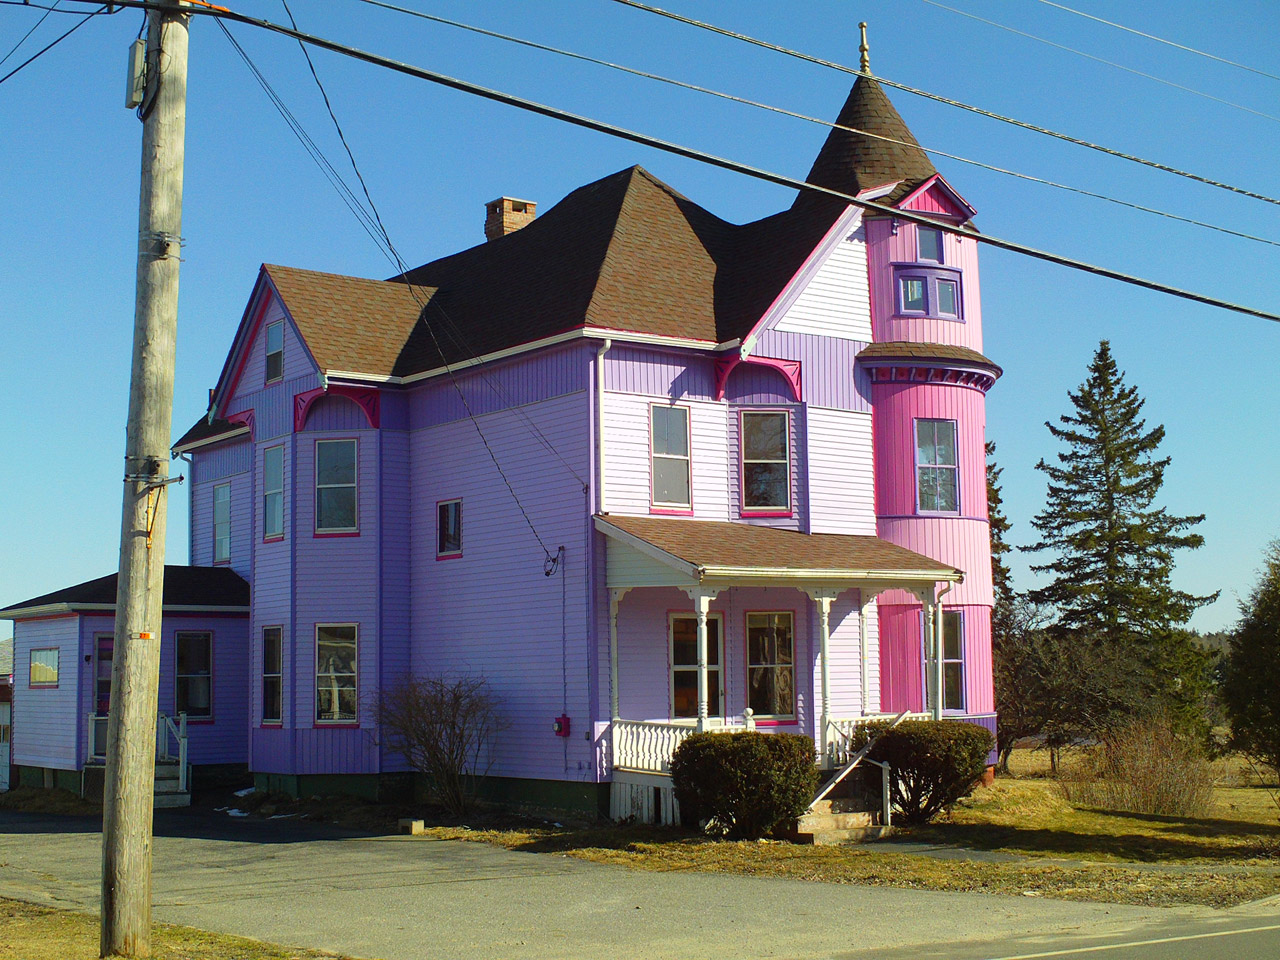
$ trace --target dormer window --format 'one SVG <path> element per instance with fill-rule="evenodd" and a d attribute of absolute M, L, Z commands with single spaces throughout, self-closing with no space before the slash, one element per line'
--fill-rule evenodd
<path fill-rule="evenodd" d="M 918 261 L 924 262 L 943 263 L 943 235 L 941 231 L 930 227 L 918 226 L 917 233 Z"/>
<path fill-rule="evenodd" d="M 269 383 L 281 380 L 283 376 L 283 320 L 267 325 L 266 336 L 265 383 Z"/>

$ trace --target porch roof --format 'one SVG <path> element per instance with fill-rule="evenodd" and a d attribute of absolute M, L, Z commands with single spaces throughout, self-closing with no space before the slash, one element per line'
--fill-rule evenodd
<path fill-rule="evenodd" d="M 865 535 L 811 534 L 744 523 L 669 518 L 596 515 L 596 528 L 615 542 L 664 567 L 686 582 L 701 583 L 705 581 L 825 583 L 841 582 L 914 583 L 963 580 L 962 571 L 879 538 Z M 614 563 L 612 553 L 609 574 L 610 586 L 642 586 L 648 572 L 632 564 Z M 659 585 L 660 576 L 651 585 Z"/>
<path fill-rule="evenodd" d="M 164 614 L 194 612 L 249 613 L 249 584 L 229 567 L 213 567 L 165 565 L 162 606 Z M 114 613 L 117 587 L 117 573 L 108 575 L 10 605 L 0 609 L 0 619 L 18 620 L 30 617 L 72 612 Z"/>

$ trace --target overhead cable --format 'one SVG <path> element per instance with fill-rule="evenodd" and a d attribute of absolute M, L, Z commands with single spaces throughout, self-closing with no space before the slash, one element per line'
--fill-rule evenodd
<path fill-rule="evenodd" d="M 30 29 L 20 38 L 3 58 L 0 58 L 0 65 L 7 61 L 43 23 L 51 13 L 55 12 L 56 7 L 61 0 L 55 0 L 53 6 L 46 10 L 44 12 Z"/>
<path fill-rule="evenodd" d="M 1000 238 L 963 229 L 912 211 L 896 208 L 675 143 L 419 67 L 243 14 L 189 7 L 190 14 L 220 17 L 255 26 L 337 53 L 462 92 L 734 172 L 777 185 L 832 197 L 871 212 L 970 238 L 979 243 L 1180 298 L 1280 323 L 1280 314 L 1239 304 Z M 157 5 L 149 0 L 114 0 L 117 6 L 149 8 Z"/>
<path fill-rule="evenodd" d="M 1280 81 L 1280 76 L 1237 61 L 1226 58 L 1161 37 L 1114 22 L 1050 0 L 1036 0 L 1041 3 L 1090 20 L 1163 44 L 1274 80 Z"/>
<path fill-rule="evenodd" d="M 1227 106 L 1279 123 L 1280 117 L 1267 113 L 1125 65 L 1010 26 L 942 3 L 937 0 L 920 0 L 924 3 L 1058 49 L 1206 99 Z"/>
<path fill-rule="evenodd" d="M 1122 159 L 1231 192 L 1280 206 L 1279 199 L 1176 168 L 1156 161 L 1149 160 L 1079 138 L 1000 114 L 850 67 L 765 41 L 633 0 L 611 0 L 617 3 L 713 32 L 730 38 L 848 74 L 874 80 L 881 84 L 925 98 Z"/>
<path fill-rule="evenodd" d="M 568 50 L 505 34 L 416 10 L 382 0 L 358 0 L 363 3 L 511 43 L 585 62 L 729 101 L 753 107 L 834 129 L 842 130 L 868 138 L 903 146 L 919 146 L 900 139 L 840 124 L 780 107 Z M 1081 188 L 1005 168 L 934 148 L 921 146 L 925 152 L 1000 174 L 1105 201 L 1132 209 L 1264 244 L 1280 247 L 1280 242 Z"/>
<path fill-rule="evenodd" d="M 87 14 L 69 29 L 2 77 L 0 77 L 0 85 L 8 80 L 34 61 L 66 39 L 91 19 L 107 11 L 108 5 L 103 5 L 99 10 Z M 53 12 L 50 7 L 48 12 Z"/>

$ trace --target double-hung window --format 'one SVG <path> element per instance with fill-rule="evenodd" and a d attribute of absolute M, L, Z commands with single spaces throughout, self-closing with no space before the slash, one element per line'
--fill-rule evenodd
<path fill-rule="evenodd" d="M 961 611 L 944 610 L 942 616 L 943 635 L 942 642 L 943 690 L 942 706 L 945 711 L 962 712 L 965 708 L 964 681 L 963 632 L 963 615 Z"/>
<path fill-rule="evenodd" d="M 672 615 L 670 620 L 671 660 L 671 715 L 673 719 L 697 718 L 698 709 L 697 617 L 689 615 Z M 723 718 L 722 675 L 722 634 L 720 617 L 713 614 L 707 616 L 707 659 L 708 717 Z"/>
<path fill-rule="evenodd" d="M 357 718 L 357 626 L 353 624 L 316 624 L 316 720 L 320 723 L 355 723 Z"/>
<path fill-rule="evenodd" d="M 283 335 L 284 325 L 282 320 L 267 325 L 266 332 L 265 382 L 269 383 L 281 380 L 283 376 Z"/>
<path fill-rule="evenodd" d="M 280 723 L 282 719 L 282 626 L 267 626 L 262 629 L 263 650 L 262 683 L 262 722 L 267 724 Z"/>
<path fill-rule="evenodd" d="M 316 442 L 316 509 L 315 530 L 319 533 L 337 533 L 354 532 L 358 530 L 357 510 L 356 458 L 357 443 L 354 439 L 320 440 Z"/>
<path fill-rule="evenodd" d="M 213 487 L 213 533 L 214 545 L 213 558 L 215 563 L 227 562 L 230 558 L 230 483 L 223 483 Z"/>
<path fill-rule="evenodd" d="M 744 412 L 741 417 L 742 471 L 742 502 L 744 511 L 786 512 L 790 509 L 789 414 L 784 411 Z"/>
<path fill-rule="evenodd" d="M 190 718 L 210 718 L 212 714 L 211 686 L 212 680 L 212 665 L 211 654 L 212 636 L 209 632 L 179 631 L 175 638 L 177 666 L 175 692 L 175 711 L 180 714 L 184 713 Z"/>
<path fill-rule="evenodd" d="M 263 468 L 263 539 L 281 538 L 284 534 L 284 446 L 270 447 L 264 451 Z"/>
<path fill-rule="evenodd" d="M 747 614 L 748 694 L 748 704 L 758 718 L 793 719 L 795 715 L 794 652 L 793 613 L 788 611 L 778 612 L 753 612 Z"/>
<path fill-rule="evenodd" d="M 462 556 L 462 499 L 455 499 L 437 503 L 437 557 L 441 558 Z"/>
<path fill-rule="evenodd" d="M 916 442 L 917 510 L 923 513 L 957 513 L 959 509 L 956 431 L 956 422 L 951 420 L 917 419 L 915 423 Z"/>
<path fill-rule="evenodd" d="M 651 410 L 651 448 L 652 504 L 657 507 L 691 508 L 691 475 L 689 411 L 687 407 L 652 405 Z"/>

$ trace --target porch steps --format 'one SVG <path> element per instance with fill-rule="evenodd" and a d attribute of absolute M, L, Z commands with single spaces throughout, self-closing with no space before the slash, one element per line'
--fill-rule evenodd
<path fill-rule="evenodd" d="M 186 807 L 191 805 L 191 792 L 180 790 L 179 762 L 175 761 L 157 761 L 155 768 L 154 808 Z"/>
<path fill-rule="evenodd" d="M 820 800 L 808 813 L 799 817 L 791 829 L 780 831 L 781 836 L 793 842 L 804 844 L 829 845 L 877 839 L 892 833 L 892 828 L 880 824 L 880 813 L 867 810 L 861 799 L 842 797 Z"/>

